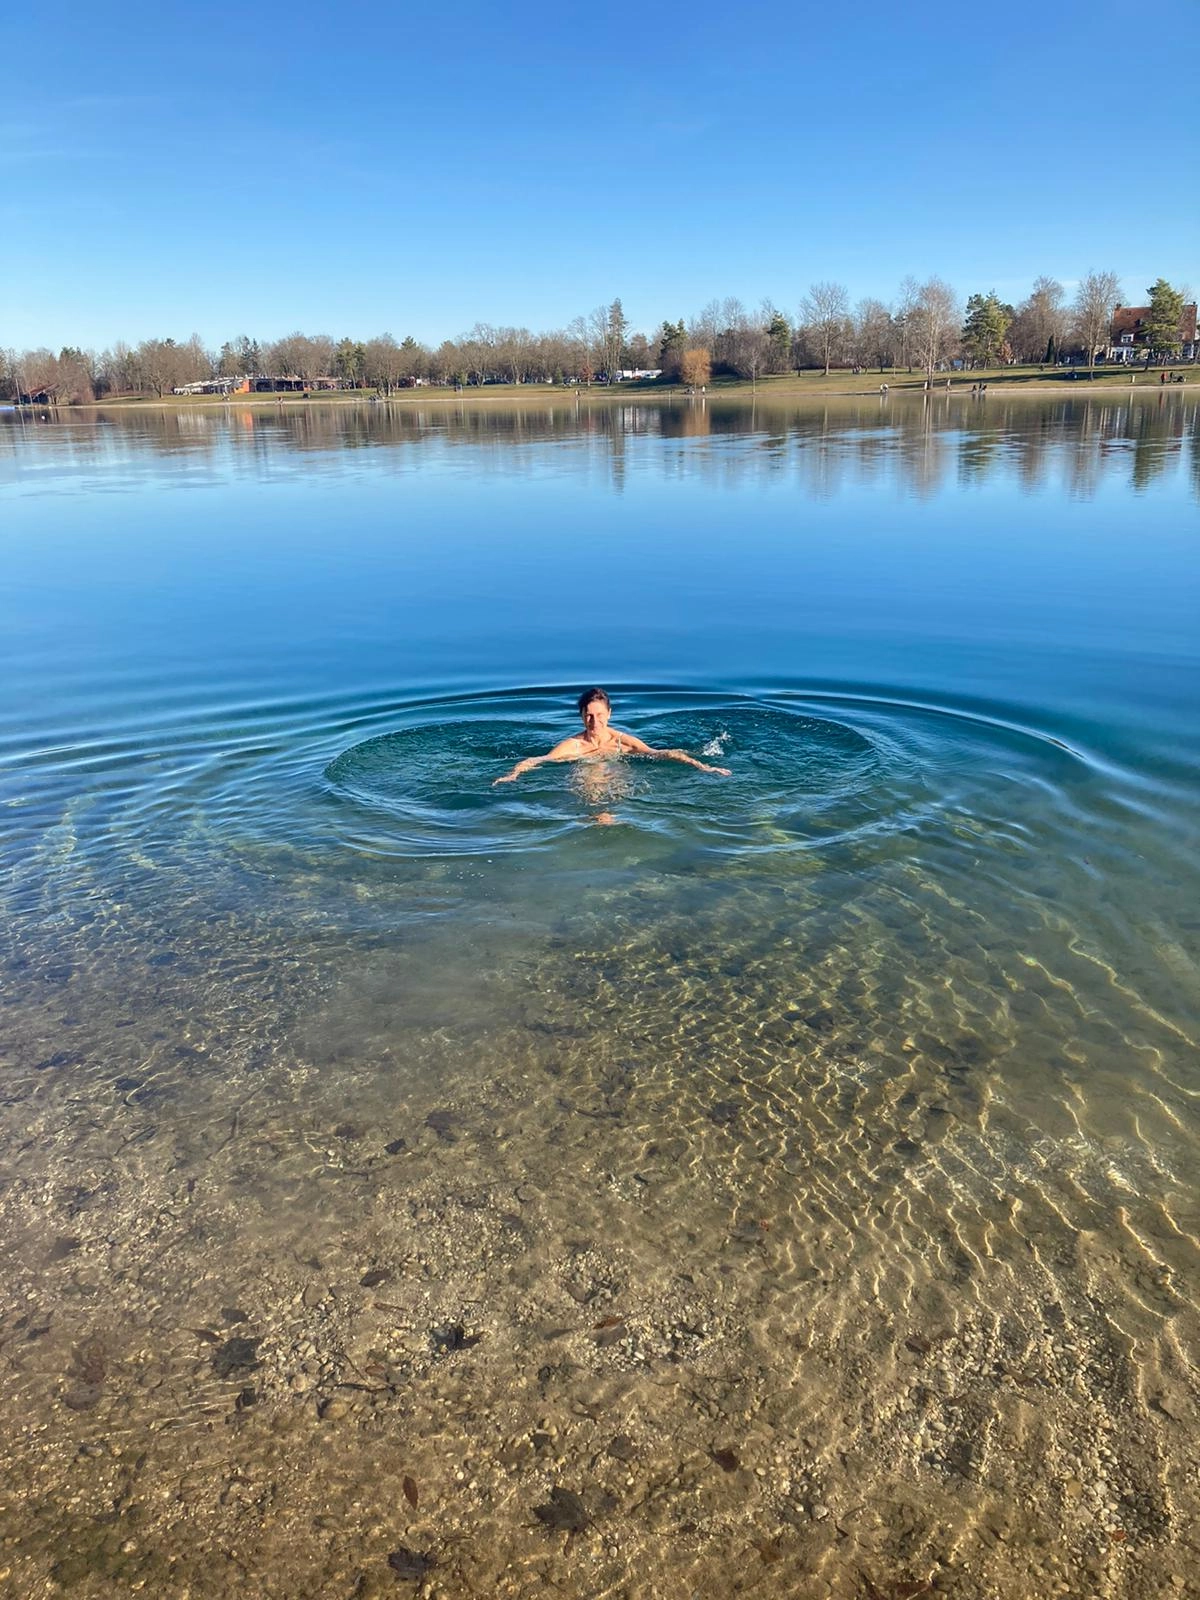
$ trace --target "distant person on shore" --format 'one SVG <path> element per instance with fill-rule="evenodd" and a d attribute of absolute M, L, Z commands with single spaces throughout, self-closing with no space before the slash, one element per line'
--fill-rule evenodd
<path fill-rule="evenodd" d="M 732 775 L 729 769 L 708 765 L 680 749 L 655 749 L 630 733 L 615 729 L 610 725 L 611 701 L 604 689 L 593 687 L 584 691 L 576 702 L 585 729 L 582 733 L 566 738 L 545 755 L 520 759 L 511 771 L 494 780 L 494 785 L 513 781 L 526 772 L 547 763 L 573 762 L 594 755 L 615 756 L 629 754 L 675 760 L 703 771 L 724 776 Z"/>

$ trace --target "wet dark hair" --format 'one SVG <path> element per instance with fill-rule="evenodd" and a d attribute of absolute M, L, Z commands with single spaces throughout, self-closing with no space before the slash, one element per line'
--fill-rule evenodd
<path fill-rule="evenodd" d="M 579 714 L 583 716 L 588 705 L 597 700 L 601 702 L 611 711 L 611 701 L 606 691 L 598 687 L 586 689 L 580 694 L 577 703 Z"/>

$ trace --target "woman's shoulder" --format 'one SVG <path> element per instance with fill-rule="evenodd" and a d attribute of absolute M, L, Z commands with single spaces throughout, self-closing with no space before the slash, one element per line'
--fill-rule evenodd
<path fill-rule="evenodd" d="M 585 748 L 581 736 L 571 735 L 557 744 L 550 753 L 551 756 L 565 756 L 579 753 Z"/>

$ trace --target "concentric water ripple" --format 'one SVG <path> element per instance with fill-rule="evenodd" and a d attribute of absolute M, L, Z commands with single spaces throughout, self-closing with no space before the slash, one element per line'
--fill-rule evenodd
<path fill-rule="evenodd" d="M 617 858 L 670 860 L 672 852 L 731 859 L 850 850 L 864 868 L 873 852 L 893 853 L 897 839 L 931 862 L 957 846 L 984 852 L 986 871 L 1004 873 L 1004 857 L 1055 849 L 1069 860 L 1100 849 L 1129 807 L 1155 803 L 1139 776 L 1086 754 L 1014 711 L 926 703 L 891 692 L 836 696 L 797 688 L 758 695 L 653 689 L 615 690 L 618 722 L 658 748 L 679 748 L 732 772 L 725 778 L 646 758 L 597 759 L 538 768 L 511 785 L 494 785 L 519 757 L 543 753 L 576 727 L 570 687 L 418 699 L 382 696 L 223 707 L 125 727 L 105 740 L 62 737 L 39 747 L 10 750 L 0 766 L 2 817 L 18 856 L 68 828 L 71 860 L 102 880 L 109 860 L 179 853 L 252 856 L 256 850 L 295 851 L 308 871 L 343 872 L 348 860 L 433 859 L 561 850 L 601 812 L 619 824 L 605 846 Z"/>
<path fill-rule="evenodd" d="M 804 823 L 871 791 L 887 744 L 846 724 L 792 710 L 733 701 L 699 709 L 657 711 L 653 696 L 642 694 L 634 731 L 657 749 L 684 749 L 698 759 L 731 765 L 733 776 L 726 780 L 643 758 L 598 759 L 537 769 L 511 788 L 497 789 L 494 781 L 523 755 L 540 753 L 571 729 L 542 717 L 522 723 L 509 716 L 492 717 L 480 702 L 438 707 L 438 718 L 364 741 L 345 751 L 325 769 L 332 791 L 376 837 L 389 836 L 394 849 L 436 853 L 492 852 L 543 847 L 600 810 L 638 830 L 734 850 L 749 850 L 810 837 Z"/>

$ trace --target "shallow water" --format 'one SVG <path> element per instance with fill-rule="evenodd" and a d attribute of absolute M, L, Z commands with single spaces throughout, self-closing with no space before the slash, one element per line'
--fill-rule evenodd
<path fill-rule="evenodd" d="M 206 1593 L 287 1579 L 298 1593 L 364 1592 L 398 1543 L 436 1554 L 447 1593 L 523 1593 L 545 1580 L 574 1593 L 728 1593 L 751 1548 L 767 1592 L 850 1594 L 937 1577 L 944 1592 L 1158 1594 L 1187 1569 L 1196 1478 L 1199 615 L 1197 410 L 1179 395 L 1132 402 L 847 402 L 821 410 L 686 406 L 125 413 L 0 426 L 5 562 L 0 788 L 4 917 L 3 1263 L 15 1307 L 1 1322 L 19 1523 L 10 1575 L 29 1594 L 59 1565 L 103 1594 L 130 1580 Z M 733 769 L 730 778 L 629 758 L 545 768 L 497 789 L 494 777 L 574 729 L 573 694 L 597 680 L 613 693 L 616 725 Z M 255 1407 L 215 1374 L 197 1328 L 260 1338 Z M 217 1492 L 231 1453 L 294 1507 L 263 1527 Z M 532 1511 L 556 1482 L 588 1501 L 589 1538 L 554 1543 Z M 344 1394 L 358 1407 L 303 1471 L 282 1446 Z M 186 1540 L 168 1510 L 184 1473 L 213 1498 Z M 428 1492 L 415 1508 L 401 1493 L 391 1427 Z M 119 1477 L 146 1533 L 103 1522 Z M 238 1573 L 211 1565 L 233 1527 L 245 1550 Z M 634 1438 L 641 1467 L 604 1452 L 611 1433 Z M 373 1267 L 390 1275 L 378 1300 L 359 1281 Z M 460 1352 L 445 1327 L 479 1332 Z"/>

